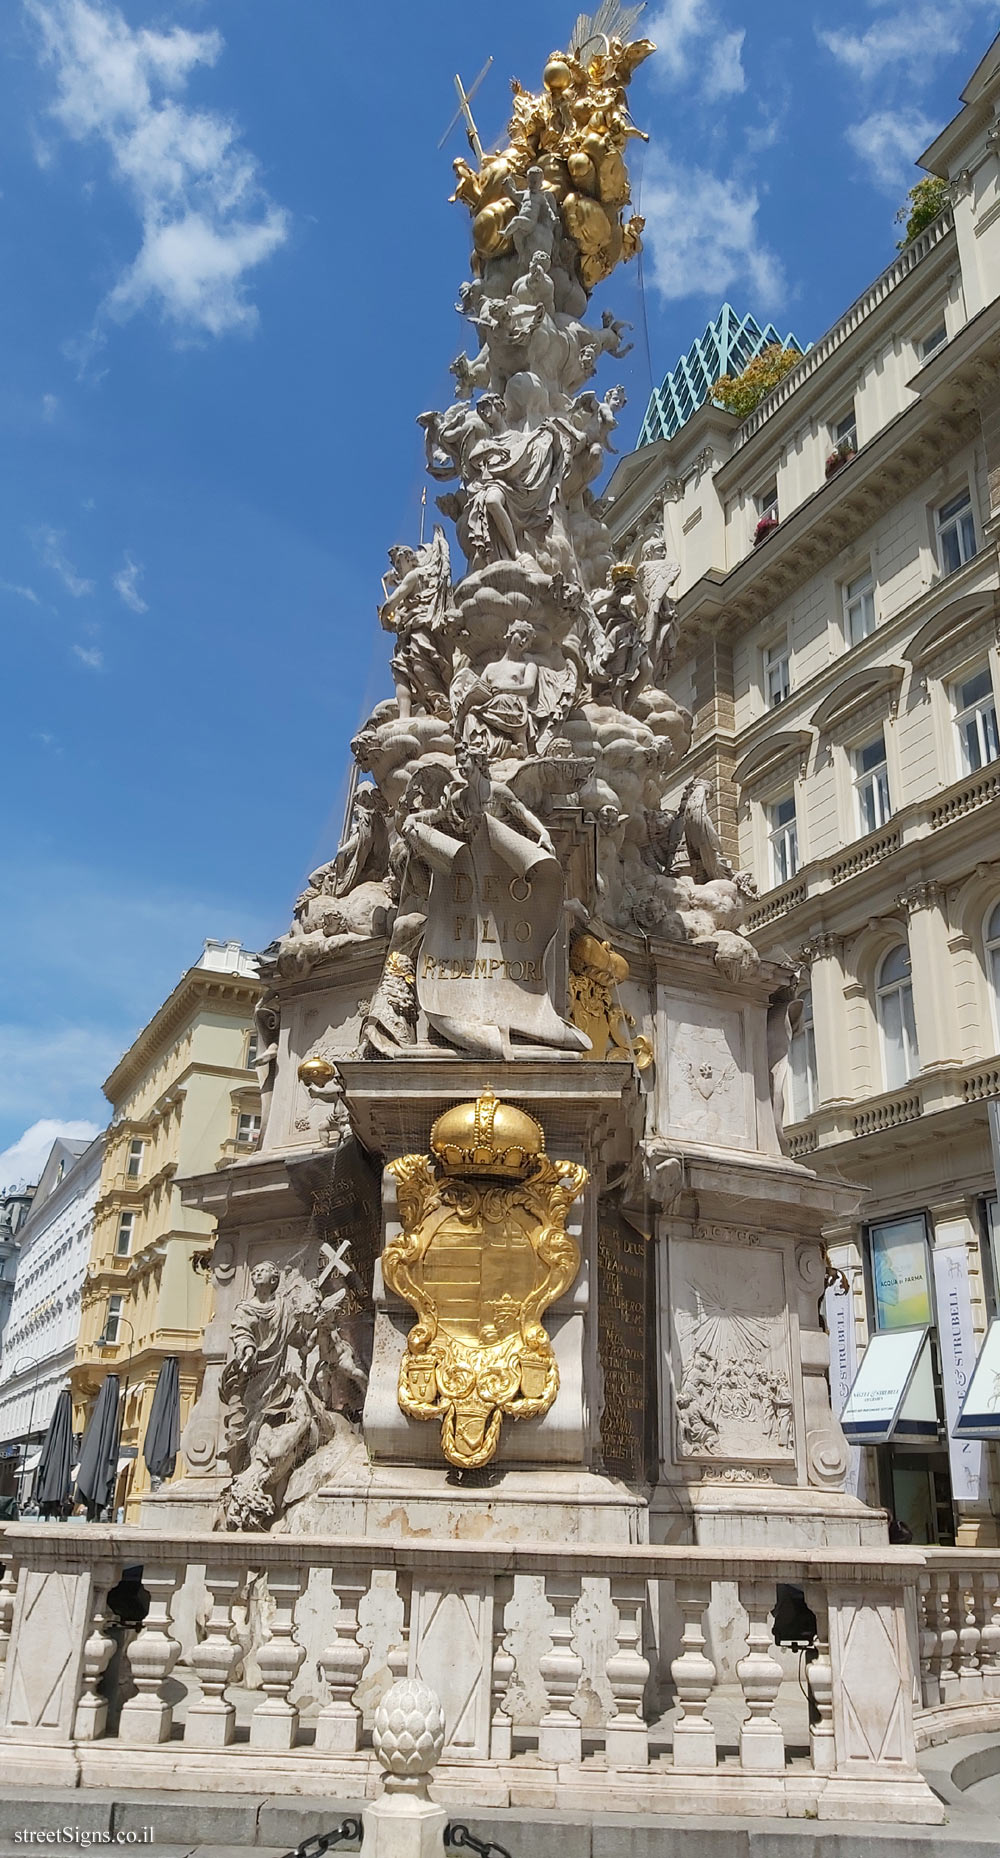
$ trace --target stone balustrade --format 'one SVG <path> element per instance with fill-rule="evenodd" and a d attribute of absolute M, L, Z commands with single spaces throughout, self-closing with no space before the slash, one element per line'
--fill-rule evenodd
<path fill-rule="evenodd" d="M 920 1694 L 915 1722 L 918 1748 L 953 1734 L 993 1730 L 1000 1722 L 1000 1553 L 995 1550 L 927 1549 L 918 1595 Z"/>
<path fill-rule="evenodd" d="M 560 1806 L 937 1822 L 942 1810 L 916 1768 L 916 1746 L 965 1723 L 1000 1726 L 1000 1556 L 992 1552 L 906 1549 L 786 1551 L 654 1546 L 620 1548 L 212 1534 L 172 1535 L 129 1527 L 10 1525 L 2 1541 L 0 1737 L 6 1781 L 273 1790 L 353 1799 L 374 1794 L 373 1714 L 388 1687 L 403 1675 L 430 1686 L 443 1701 L 447 1734 L 434 1790 L 444 1804 Z M 809 1653 L 775 1646 L 771 1622 L 779 1583 L 800 1588 L 817 1624 Z M 115 1590 L 125 1568 L 139 1568 L 148 1610 L 140 1630 L 121 1626 Z M 723 1672 L 713 1637 L 718 1598 L 728 1619 L 745 1615 L 744 1649 Z"/>

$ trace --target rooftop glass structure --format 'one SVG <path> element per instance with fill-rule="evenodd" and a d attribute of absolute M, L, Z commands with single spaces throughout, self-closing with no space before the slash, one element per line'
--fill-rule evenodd
<path fill-rule="evenodd" d="M 751 314 L 740 319 L 730 304 L 724 303 L 715 319 L 668 373 L 650 398 L 639 435 L 637 445 L 673 436 L 708 398 L 714 382 L 727 374 L 739 374 L 765 347 L 775 344 L 805 352 L 793 333 L 783 336 L 773 324 L 760 325 Z"/>

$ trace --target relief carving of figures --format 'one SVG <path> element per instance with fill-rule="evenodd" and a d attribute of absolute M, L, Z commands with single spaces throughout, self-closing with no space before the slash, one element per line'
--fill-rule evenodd
<path fill-rule="evenodd" d="M 701 1242 L 683 1242 L 675 1248 L 675 1270 L 683 1271 L 688 1258 L 692 1273 L 677 1284 L 675 1312 L 675 1404 L 680 1455 L 756 1460 L 789 1458 L 793 1451 L 793 1411 L 780 1256 L 762 1249 L 755 1252 L 753 1277 L 748 1281 L 744 1259 L 727 1248 L 713 1258 L 712 1248 Z"/>
<path fill-rule="evenodd" d="M 226 1453 L 233 1475 L 222 1499 L 222 1516 L 227 1529 L 267 1529 L 280 1511 L 284 1488 L 292 1471 L 333 1435 L 336 1400 L 356 1408 L 368 1382 L 365 1371 L 346 1338 L 335 1332 L 344 1289 L 325 1294 L 325 1276 L 310 1284 L 297 1273 L 283 1273 L 275 1263 L 264 1260 L 251 1269 L 252 1295 L 237 1305 L 231 1322 L 226 1362 L 218 1386 L 226 1408 Z M 341 1259 L 335 1260 L 338 1274 L 347 1275 Z"/>

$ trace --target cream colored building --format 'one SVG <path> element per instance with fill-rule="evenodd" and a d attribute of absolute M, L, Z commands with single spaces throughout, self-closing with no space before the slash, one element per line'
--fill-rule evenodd
<path fill-rule="evenodd" d="M 959 113 L 920 159 L 926 170 L 950 179 L 951 204 L 874 282 L 746 421 L 703 406 L 673 438 L 642 446 L 618 465 L 605 500 L 624 557 L 662 522 L 680 568 L 673 693 L 694 712 L 694 739 L 676 786 L 700 773 L 712 780 L 725 848 L 759 885 L 747 924 L 761 954 L 792 953 L 803 967 L 803 1013 L 792 1043 L 786 1110 L 790 1152 L 810 1166 L 865 1186 L 858 1222 L 829 1235 L 831 1254 L 850 1276 L 850 1299 L 827 1300 L 835 1336 L 833 1387 L 840 1406 L 871 1333 L 909 1323 L 930 1325 L 939 1427 L 923 1447 L 890 1443 L 857 1452 L 856 1487 L 903 1518 L 919 1540 L 995 1541 L 1000 1492 L 995 1447 L 950 1438 L 962 1390 L 1000 1296 L 996 1184 L 986 1104 L 1000 1095 L 1000 678 L 997 532 L 1000 518 L 1000 39 L 970 79 Z"/>
<path fill-rule="evenodd" d="M 178 1355 L 183 1422 L 197 1395 L 203 1364 L 201 1344 L 210 1309 L 210 1286 L 198 1258 L 211 1244 L 215 1222 L 182 1204 L 177 1181 L 224 1164 L 255 1147 L 260 1127 L 260 1100 L 254 1061 L 253 1009 L 260 992 L 255 956 L 236 943 L 211 942 L 129 1049 L 102 1088 L 113 1106 L 94 1216 L 93 1244 L 83 1293 L 80 1331 L 72 1377 L 76 1427 L 81 1429 L 106 1372 L 118 1372 L 125 1392 L 121 1463 L 116 1499 L 129 1521 L 137 1521 L 139 1501 L 150 1485 L 141 1452 L 154 1386 L 164 1358 Z"/>

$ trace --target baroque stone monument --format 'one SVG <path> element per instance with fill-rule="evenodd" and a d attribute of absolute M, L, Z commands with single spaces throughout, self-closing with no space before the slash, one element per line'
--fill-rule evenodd
<path fill-rule="evenodd" d="M 689 742 L 692 719 L 669 695 L 677 567 L 654 526 L 627 560 L 615 561 L 593 489 L 612 447 L 624 395 L 590 386 L 601 363 L 624 355 L 626 327 L 609 309 L 588 321 L 591 290 L 638 251 L 642 221 L 628 215 L 629 80 L 653 47 L 579 23 L 572 47 L 549 58 L 537 94 L 516 86 L 508 140 L 499 152 L 456 163 L 455 199 L 471 212 L 473 260 L 458 306 L 473 333 L 454 366 L 455 403 L 419 416 L 441 519 L 426 542 L 392 548 L 378 619 L 393 636 L 393 695 L 378 704 L 352 744 L 359 774 L 342 846 L 306 883 L 287 932 L 264 955 L 257 1060 L 265 1110 L 253 1157 L 186 1184 L 186 1199 L 217 1218 L 205 1385 L 182 1440 L 187 1476 L 148 1501 L 145 1519 L 163 1526 L 507 1541 L 854 1544 L 880 1540 L 882 1520 L 843 1492 L 847 1450 L 830 1406 L 821 1304 L 827 1270 L 820 1229 L 852 1199 L 782 1154 L 779 1102 L 794 976 L 759 958 L 740 930 L 751 883 L 723 855 L 704 781 L 666 805 L 672 773 Z"/>

